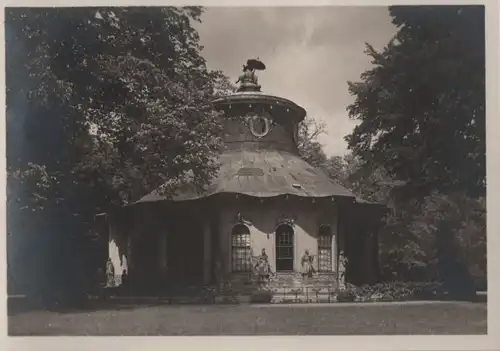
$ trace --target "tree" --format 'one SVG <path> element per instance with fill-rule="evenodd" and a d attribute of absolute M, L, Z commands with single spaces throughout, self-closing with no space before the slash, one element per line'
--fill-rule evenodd
<path fill-rule="evenodd" d="M 326 132 L 324 123 L 320 123 L 312 117 L 307 116 L 299 125 L 297 145 L 299 154 L 301 158 L 313 166 L 325 172 L 331 179 L 348 188 L 350 188 L 346 166 L 343 157 L 339 156 L 334 156 L 328 157 L 323 149 L 323 145 L 319 142 L 318 137 Z"/>
<path fill-rule="evenodd" d="M 420 6 L 403 7 L 395 6 L 390 8 L 393 23 L 399 28 L 398 33 L 382 52 L 378 52 L 367 43 L 366 53 L 372 58 L 373 67 L 361 75 L 362 82 L 349 83 L 349 91 L 357 100 L 347 108 L 351 117 L 361 122 L 346 139 L 350 149 L 373 169 L 383 166 L 395 180 L 401 181 L 402 185 L 395 188 L 401 196 L 407 198 L 424 197 L 435 190 L 446 193 L 464 190 L 474 196 L 485 194 L 485 83 L 484 6 Z"/>
<path fill-rule="evenodd" d="M 399 28 L 395 37 L 380 53 L 367 43 L 366 53 L 372 58 L 373 67 L 362 74 L 360 82 L 349 82 L 349 90 L 356 100 L 348 108 L 349 116 L 361 122 L 346 139 L 354 157 L 360 160 L 358 171 L 352 176 L 360 185 L 378 172 L 386 190 L 385 194 L 391 206 L 382 235 L 381 255 L 389 277 L 437 277 L 435 273 L 456 291 L 459 285 L 470 285 L 462 264 L 485 267 L 484 215 L 471 215 L 484 200 L 485 190 L 485 60 L 484 37 L 484 6 L 394 6 L 389 8 L 393 23 Z M 473 236 L 480 244 L 475 248 L 465 244 Z M 462 272 L 459 277 L 453 272 Z"/>
<path fill-rule="evenodd" d="M 90 156 L 91 168 L 88 164 L 78 165 L 86 170 L 100 167 L 96 152 L 106 153 L 107 172 L 106 181 L 114 180 L 106 188 L 116 188 L 122 201 L 129 201 L 169 180 L 173 185 L 186 178 L 185 173 L 193 169 L 193 179 L 204 178 L 203 172 L 213 173 L 210 160 L 219 147 L 219 116 L 210 107 L 210 101 L 216 95 L 218 86 L 225 83 L 225 77 L 219 72 L 208 71 L 201 56 L 197 32 L 190 26 L 190 21 L 198 20 L 202 10 L 195 8 L 165 8 L 157 10 L 138 8 L 116 9 L 82 9 L 12 10 L 10 26 L 17 40 L 21 39 L 33 51 L 28 53 L 28 62 L 9 60 L 14 65 L 28 67 L 24 70 L 9 69 L 9 72 L 21 72 L 35 81 L 29 95 L 38 97 L 39 107 L 54 112 L 54 105 L 62 105 L 60 122 L 79 145 L 68 149 Z M 55 163 L 61 164 L 60 152 L 54 155 Z M 81 155 L 67 155 L 79 161 Z M 146 166 L 157 165 L 156 169 L 145 169 Z M 153 184 L 139 184 L 145 179 Z M 199 140 L 197 146 L 188 141 Z M 187 161 L 176 155 L 186 155 Z M 109 173 L 112 168 L 115 173 L 113 177 Z M 46 155 L 42 147 L 42 158 Z M 152 163 L 151 157 L 158 157 Z M 99 178 L 93 181 L 105 181 Z"/>
<path fill-rule="evenodd" d="M 8 9 L 6 14 L 8 166 L 10 245 L 27 249 L 27 243 L 40 242 L 43 235 L 46 248 L 39 246 L 35 256 L 41 266 L 52 259 L 45 269 L 54 269 L 53 278 L 60 283 L 66 278 L 56 277 L 62 268 L 66 275 L 76 276 L 67 267 L 77 253 L 82 251 L 84 234 L 92 231 L 95 214 L 137 199 L 142 195 L 160 186 L 167 195 L 186 181 L 202 188 L 217 169 L 216 157 L 220 147 L 221 114 L 213 110 L 210 101 L 230 86 L 223 73 L 208 70 L 202 57 L 198 35 L 191 25 L 193 21 L 199 21 L 203 10 L 197 7 L 175 8 L 86 8 Z M 61 258 L 49 253 L 61 244 Z M 19 251 L 19 260 L 36 252 Z M 26 244 L 15 244 L 26 238 Z M 24 226 L 27 220 L 31 227 Z"/>
<path fill-rule="evenodd" d="M 425 199 L 424 203 L 413 217 L 412 230 L 418 237 L 427 239 L 425 250 L 432 260 L 431 265 L 439 276 L 445 278 L 450 275 L 452 279 L 447 282 L 452 285 L 451 290 L 463 290 L 467 288 L 462 281 L 470 274 L 476 286 L 486 289 L 486 204 L 484 198 L 474 199 L 463 193 L 455 193 L 448 195 L 434 193 Z"/>
<path fill-rule="evenodd" d="M 299 124 L 297 146 L 300 157 L 315 167 L 322 168 L 327 161 L 327 157 L 320 142 L 318 140 L 319 136 L 325 133 L 325 123 L 320 123 L 312 117 L 308 116 Z"/>
<path fill-rule="evenodd" d="M 347 186 L 355 193 L 367 200 L 386 204 L 388 208 L 379 235 L 380 260 L 382 277 L 387 280 L 439 280 L 447 275 L 446 269 L 450 269 L 455 277 L 459 266 L 462 271 L 468 268 L 478 288 L 486 290 L 486 205 L 484 196 L 476 199 L 461 193 L 445 194 L 434 192 L 420 201 L 392 202 L 392 189 L 399 184 L 392 180 L 385 169 L 381 167 L 369 172 L 359 157 L 348 154 L 343 159 L 344 171 L 347 176 Z M 443 236 L 443 229 L 448 233 L 451 237 Z M 458 278 L 458 286 L 463 285 Z M 443 265 L 443 261 L 451 262 Z M 442 224 L 446 222 L 446 229 Z"/>

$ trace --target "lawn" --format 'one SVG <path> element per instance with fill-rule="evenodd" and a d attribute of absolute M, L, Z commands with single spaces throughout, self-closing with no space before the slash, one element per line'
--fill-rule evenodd
<path fill-rule="evenodd" d="M 212 305 L 202 306 L 186 305 L 180 306 L 168 305 L 146 306 L 117 306 L 113 309 L 56 312 L 44 311 L 30 311 L 8 317 L 9 336 L 46 335 L 105 335 L 109 336 L 128 335 L 255 335 L 331 335 L 446 334 L 486 334 L 486 321 L 487 311 L 484 303 L 436 302 L 419 304 L 345 305 L 340 304 L 330 305 L 287 306 L 279 305 L 262 306 L 250 305 Z"/>

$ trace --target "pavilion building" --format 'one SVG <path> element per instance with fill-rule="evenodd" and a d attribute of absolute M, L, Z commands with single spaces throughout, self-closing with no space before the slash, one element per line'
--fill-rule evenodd
<path fill-rule="evenodd" d="M 334 181 L 321 170 L 315 168 L 299 157 L 297 146 L 299 123 L 306 117 L 306 111 L 291 100 L 261 92 L 255 73 L 255 61 L 250 60 L 239 80 L 240 85 L 236 93 L 214 100 L 214 107 L 225 112 L 224 143 L 220 156 L 220 170 L 203 194 L 186 188 L 168 199 L 156 191 L 108 216 L 109 230 L 109 259 L 113 266 L 117 285 L 121 284 L 120 277 L 125 273 L 131 287 L 155 287 L 159 289 L 173 284 L 222 286 L 224 282 L 251 284 L 255 281 L 255 270 L 259 261 L 265 261 L 271 274 L 280 279 L 300 280 L 306 275 L 309 282 L 342 286 L 348 281 L 356 285 L 375 282 L 378 278 L 378 248 L 377 231 L 381 215 L 380 206 L 363 201 L 350 191 Z"/>

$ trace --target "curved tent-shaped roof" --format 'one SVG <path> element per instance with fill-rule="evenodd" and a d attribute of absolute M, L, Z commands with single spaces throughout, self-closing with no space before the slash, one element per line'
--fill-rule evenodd
<path fill-rule="evenodd" d="M 213 101 L 213 104 L 219 108 L 223 108 L 228 106 L 242 104 L 248 104 L 257 103 L 264 106 L 267 105 L 269 106 L 280 107 L 293 111 L 298 121 L 300 121 L 304 119 L 306 115 L 305 109 L 288 99 L 274 95 L 266 94 L 261 92 L 249 91 L 242 92 L 239 92 L 219 98 Z"/>
<path fill-rule="evenodd" d="M 227 193 L 240 194 L 262 198 L 266 198 L 284 195 L 319 198 L 326 197 L 347 197 L 355 200 L 356 196 L 350 191 L 333 181 L 323 172 L 313 167 L 298 156 L 285 151 L 271 150 L 236 150 L 223 152 L 220 158 L 220 168 L 218 174 L 203 193 L 198 193 L 193 189 L 183 189 L 171 198 L 167 198 L 155 190 L 135 203 L 160 201 L 165 200 L 178 201 L 193 200 L 218 194 Z"/>

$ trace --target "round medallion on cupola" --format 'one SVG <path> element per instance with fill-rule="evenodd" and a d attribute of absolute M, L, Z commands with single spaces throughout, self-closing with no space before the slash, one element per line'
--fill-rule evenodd
<path fill-rule="evenodd" d="M 271 121 L 270 117 L 268 113 L 263 114 L 263 115 L 255 113 L 250 113 L 252 114 L 247 115 L 248 124 L 251 132 L 255 137 L 260 138 L 265 137 L 269 132 L 271 128 Z"/>

